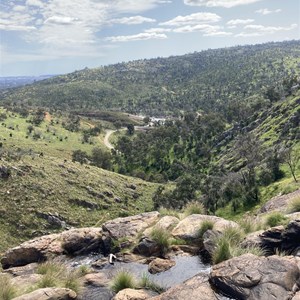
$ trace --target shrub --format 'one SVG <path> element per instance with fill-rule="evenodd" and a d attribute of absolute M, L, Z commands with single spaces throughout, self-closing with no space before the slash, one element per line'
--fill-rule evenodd
<path fill-rule="evenodd" d="M 139 287 L 151 290 L 160 294 L 161 293 L 163 293 L 166 289 L 153 281 L 149 278 L 149 275 L 144 273 L 139 283 Z"/>
<path fill-rule="evenodd" d="M 198 231 L 198 237 L 201 238 L 203 237 L 204 233 L 208 230 L 212 230 L 214 226 L 214 222 L 210 220 L 204 220 L 201 225 Z"/>
<path fill-rule="evenodd" d="M 201 202 L 193 201 L 191 202 L 189 202 L 184 208 L 184 214 L 187 216 L 193 214 L 204 214 L 205 212 L 205 210 L 203 204 Z"/>
<path fill-rule="evenodd" d="M 288 208 L 288 212 L 291 213 L 296 212 L 300 212 L 300 196 L 293 198 L 290 203 Z"/>
<path fill-rule="evenodd" d="M 217 264 L 223 261 L 230 259 L 232 256 L 231 257 L 230 246 L 229 241 L 223 236 L 217 240 L 216 247 L 214 251 L 212 256 L 212 260 L 213 264 Z"/>
<path fill-rule="evenodd" d="M 169 248 L 170 244 L 169 242 L 170 234 L 168 231 L 162 228 L 156 227 L 154 227 L 151 232 L 150 235 L 151 239 L 157 243 L 160 248 L 162 257 L 164 255 L 165 255 Z"/>
<path fill-rule="evenodd" d="M 117 293 L 122 290 L 128 288 L 134 288 L 135 286 L 135 281 L 133 275 L 127 271 L 123 270 L 120 270 L 113 279 L 113 281 L 111 286 L 112 292 L 113 290 L 116 294 Z"/>
<path fill-rule="evenodd" d="M 274 227 L 280 225 L 286 225 L 288 221 L 288 218 L 283 215 L 282 213 L 278 212 L 273 212 L 268 215 L 266 219 L 266 225 L 270 227 Z"/>
<path fill-rule="evenodd" d="M 11 280 L 9 276 L 1 274 L 0 277 L 0 300 L 9 300 L 14 298 L 15 296 L 16 298 L 16 290 L 12 283 L 11 284 Z"/>

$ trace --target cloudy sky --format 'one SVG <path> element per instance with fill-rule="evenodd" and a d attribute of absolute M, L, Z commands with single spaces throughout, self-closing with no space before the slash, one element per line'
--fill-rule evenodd
<path fill-rule="evenodd" d="M 267 42 L 300 39 L 300 0 L 295 0 L 0 0 L 0 76 L 55 74 L 67 73 L 87 67 L 96 67 L 113 63 L 143 58 L 183 54 L 206 49 Z"/>

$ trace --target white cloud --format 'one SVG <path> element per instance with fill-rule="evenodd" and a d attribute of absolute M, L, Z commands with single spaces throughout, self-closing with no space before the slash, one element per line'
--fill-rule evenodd
<path fill-rule="evenodd" d="M 259 14 L 266 15 L 275 13 L 279 13 L 283 10 L 280 9 L 272 10 L 270 10 L 266 8 L 262 9 L 260 9 L 256 11 L 255 12 Z"/>
<path fill-rule="evenodd" d="M 221 19 L 221 17 L 215 13 L 199 12 L 200 13 L 196 13 L 184 16 L 178 16 L 168 21 L 161 23 L 160 24 L 160 25 L 167 26 L 177 26 L 194 25 L 204 23 L 210 23 L 219 22 Z"/>
<path fill-rule="evenodd" d="M 113 19 L 109 22 L 112 23 L 118 24 L 133 25 L 145 23 L 153 23 L 157 21 L 154 19 L 149 18 L 141 16 L 133 16 L 131 17 L 125 17 L 117 19 Z"/>
<path fill-rule="evenodd" d="M 234 19 L 229 21 L 228 20 L 227 25 L 234 26 L 242 24 L 242 25 L 247 24 L 253 23 L 256 20 L 252 19 Z"/>
<path fill-rule="evenodd" d="M 221 26 L 217 26 L 206 24 L 198 24 L 200 25 L 196 25 L 192 26 L 190 25 L 182 27 L 177 28 L 173 30 L 174 32 L 178 33 L 182 33 L 199 32 L 205 32 L 205 33 L 217 31 L 221 29 Z"/>
<path fill-rule="evenodd" d="M 184 4 L 192 6 L 198 6 L 217 7 L 223 7 L 230 8 L 235 6 L 244 5 L 245 5 L 261 1 L 263 0 L 184 0 Z"/>
<path fill-rule="evenodd" d="M 15 5 L 13 8 L 13 11 L 20 12 L 22 12 L 26 10 L 26 6 L 19 5 Z"/>
<path fill-rule="evenodd" d="M 153 33 L 148 33 L 144 32 L 146 33 L 141 33 L 134 35 L 120 36 L 116 36 L 108 37 L 104 40 L 111 42 L 125 42 L 142 40 L 159 39 L 167 39 L 167 37 L 165 34 Z"/>
<path fill-rule="evenodd" d="M 208 36 L 219 37 L 230 36 L 234 33 L 222 31 L 217 31 L 213 32 L 205 33 L 204 36 Z"/>
<path fill-rule="evenodd" d="M 78 22 L 78 20 L 79 19 L 70 17 L 64 16 L 52 16 L 48 18 L 43 22 L 46 24 L 48 23 L 62 25 L 70 25 Z"/>
<path fill-rule="evenodd" d="M 289 31 L 294 29 L 298 27 L 298 25 L 296 24 L 291 24 L 291 25 L 286 27 L 278 26 L 273 26 L 253 25 L 247 25 L 243 28 L 247 31 L 238 34 L 235 36 L 239 37 L 243 37 L 260 36 L 266 35 L 273 34 L 277 32 L 284 31 Z"/>

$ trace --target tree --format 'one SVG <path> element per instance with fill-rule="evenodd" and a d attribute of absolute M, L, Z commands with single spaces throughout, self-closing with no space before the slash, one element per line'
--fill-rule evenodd
<path fill-rule="evenodd" d="M 97 147 L 95 148 L 93 148 L 91 158 L 92 164 L 98 167 L 109 170 L 110 168 L 111 170 L 111 165 L 112 157 L 110 153 Z"/>
<path fill-rule="evenodd" d="M 297 168 L 300 161 L 300 151 L 297 151 L 295 147 L 292 146 L 284 149 L 283 150 L 283 160 L 289 167 L 294 180 L 297 184 L 298 181 L 295 173 Z"/>
<path fill-rule="evenodd" d="M 87 153 L 85 151 L 79 150 L 75 150 L 74 152 L 73 150 L 72 157 L 72 161 L 74 162 L 76 161 L 81 163 L 82 164 L 88 161 L 89 157 Z"/>
<path fill-rule="evenodd" d="M 128 124 L 127 127 L 127 131 L 128 135 L 133 135 L 135 131 L 134 125 L 132 124 Z"/>

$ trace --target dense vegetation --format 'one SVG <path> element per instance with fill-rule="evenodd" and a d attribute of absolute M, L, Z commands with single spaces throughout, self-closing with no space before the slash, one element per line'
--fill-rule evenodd
<path fill-rule="evenodd" d="M 276 85 L 276 89 L 271 101 L 282 93 L 281 79 L 291 75 L 299 74 L 299 40 L 280 43 L 273 43 L 251 46 L 241 46 L 229 48 L 203 51 L 199 53 L 193 53 L 182 56 L 177 56 L 147 60 L 141 60 L 102 67 L 97 69 L 87 69 L 41 81 L 29 86 L 2 92 L 0 98 L 4 104 L 33 105 L 57 109 L 83 111 L 90 112 L 96 109 L 105 110 L 118 110 L 135 113 L 141 113 L 149 115 L 179 115 L 181 111 L 191 111 L 202 110 L 206 112 L 217 111 L 227 120 L 231 121 L 243 118 L 262 106 L 262 98 L 252 98 L 252 96 L 264 92 L 269 88 Z"/>

